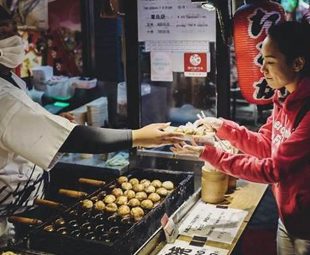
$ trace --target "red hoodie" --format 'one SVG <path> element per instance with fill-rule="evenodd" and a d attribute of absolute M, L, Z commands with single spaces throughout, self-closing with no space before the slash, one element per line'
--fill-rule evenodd
<path fill-rule="evenodd" d="M 225 152 L 212 146 L 206 146 L 201 156 L 202 159 L 208 161 L 215 167 L 230 175 L 255 182 L 272 184 L 274 194 L 277 204 L 280 217 L 290 234 L 299 238 L 310 239 L 310 112 L 308 111 L 299 124 L 296 130 L 292 130 L 293 123 L 302 106 L 305 102 L 310 100 L 310 77 L 304 79 L 298 84 L 298 88 L 285 99 L 282 104 L 277 92 L 274 98 L 274 108 L 272 114 L 258 132 L 253 132 L 231 121 L 225 120 L 222 126 L 217 132 L 218 137 L 222 139 L 228 140 L 245 154 L 233 154 Z"/>

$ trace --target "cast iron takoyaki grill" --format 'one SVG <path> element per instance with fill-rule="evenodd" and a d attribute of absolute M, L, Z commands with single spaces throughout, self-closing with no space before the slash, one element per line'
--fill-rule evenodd
<path fill-rule="evenodd" d="M 111 193 L 113 189 L 120 186 L 116 179 L 87 196 L 77 203 L 41 225 L 30 233 L 30 247 L 34 249 L 60 254 L 133 254 L 160 226 L 160 220 L 165 213 L 169 215 L 177 209 L 194 191 L 194 177 L 193 173 L 185 172 L 177 172 L 165 170 L 143 169 L 136 169 L 128 174 L 129 179 L 136 178 L 140 180 L 145 179 L 150 180 L 171 181 L 174 185 L 174 189 L 170 191 L 168 195 L 162 197 L 152 209 L 144 209 L 144 216 L 139 219 L 129 216 L 121 216 L 115 212 L 99 211 L 94 209 L 94 207 L 87 206 L 87 202 L 91 201 L 95 203 L 99 200 L 103 200 L 106 195 Z"/>

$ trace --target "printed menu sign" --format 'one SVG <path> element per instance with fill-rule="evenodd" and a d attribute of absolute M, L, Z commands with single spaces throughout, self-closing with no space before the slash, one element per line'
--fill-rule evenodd
<path fill-rule="evenodd" d="M 179 234 L 187 236 L 198 236 L 207 237 L 208 240 L 231 244 L 237 233 L 248 212 L 243 210 L 228 208 L 218 208 L 214 205 L 207 204 L 200 200 L 199 200 L 190 212 L 181 223 L 179 227 Z"/>
<path fill-rule="evenodd" d="M 194 246 L 184 241 L 177 240 L 175 243 L 171 244 L 166 244 L 162 250 L 157 254 L 160 255 L 224 255 L 228 254 L 228 250 L 226 250 L 209 246 L 205 246 L 201 247 Z"/>
<path fill-rule="evenodd" d="M 189 0 L 138 0 L 138 41 L 150 41 L 154 40 L 158 41 L 177 40 L 185 41 L 190 40 L 211 41 L 215 41 L 216 31 L 216 18 L 215 11 L 207 11 L 201 8 L 200 3 L 193 3 Z"/>

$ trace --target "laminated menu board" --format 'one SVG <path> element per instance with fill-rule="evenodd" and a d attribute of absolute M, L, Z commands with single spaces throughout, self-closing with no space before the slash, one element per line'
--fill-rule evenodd
<path fill-rule="evenodd" d="M 206 204 L 201 200 L 199 200 L 190 212 L 185 218 L 182 222 L 179 227 L 179 234 L 187 236 L 198 236 L 207 237 L 208 240 L 231 244 L 236 236 L 241 225 L 248 213 L 248 212 L 243 210 L 224 207 L 218 207 L 215 205 Z"/>
<path fill-rule="evenodd" d="M 188 0 L 138 0 L 138 40 L 141 41 L 166 41 L 170 40 L 185 41 L 191 40 L 192 41 L 215 41 L 216 31 L 216 18 L 215 11 L 207 11 L 201 8 L 200 3 L 192 3 Z"/>

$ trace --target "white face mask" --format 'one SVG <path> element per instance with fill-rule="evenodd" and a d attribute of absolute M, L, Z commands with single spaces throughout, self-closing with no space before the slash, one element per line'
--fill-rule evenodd
<path fill-rule="evenodd" d="M 0 64 L 1 64 L 9 68 L 15 68 L 23 62 L 25 55 L 25 53 L 23 41 L 21 37 L 16 35 L 13 36 L 2 40 L 0 40 Z"/>

